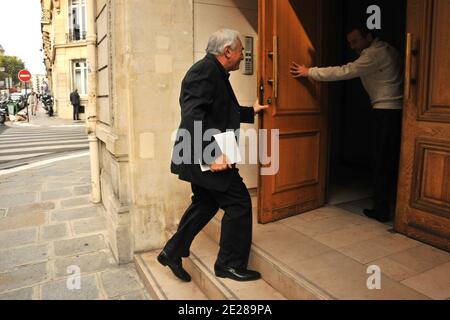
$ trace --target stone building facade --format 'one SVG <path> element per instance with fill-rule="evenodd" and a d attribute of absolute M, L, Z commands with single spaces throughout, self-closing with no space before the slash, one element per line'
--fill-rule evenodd
<path fill-rule="evenodd" d="M 81 105 L 87 106 L 88 85 L 87 41 L 87 27 L 88 29 L 86 6 L 89 1 L 85 0 L 41 0 L 42 15 L 41 28 L 42 32 L 46 71 L 49 82 L 49 88 L 55 99 L 55 111 L 58 117 L 66 119 L 71 119 L 73 110 L 69 98 L 70 93 L 77 88 L 81 98 Z M 83 113 L 80 117 L 84 118 Z"/>

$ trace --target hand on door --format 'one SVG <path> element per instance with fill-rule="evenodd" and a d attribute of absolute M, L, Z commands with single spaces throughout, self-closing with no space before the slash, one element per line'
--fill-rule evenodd
<path fill-rule="evenodd" d="M 261 105 L 259 104 L 259 100 L 256 100 L 256 101 L 253 106 L 253 107 L 255 114 L 256 114 L 262 111 L 263 110 L 268 109 L 269 107 L 269 105 Z"/>
<path fill-rule="evenodd" d="M 290 71 L 291 75 L 295 78 L 304 78 L 309 76 L 309 68 L 303 65 L 298 65 L 297 63 L 293 62 L 292 63 L 290 69 Z"/>

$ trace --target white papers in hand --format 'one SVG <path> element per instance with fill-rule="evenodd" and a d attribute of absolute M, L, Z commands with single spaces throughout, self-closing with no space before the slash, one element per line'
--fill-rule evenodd
<path fill-rule="evenodd" d="M 222 153 L 227 156 L 231 164 L 240 163 L 242 160 L 238 144 L 237 144 L 235 135 L 233 131 L 227 131 L 227 132 L 215 135 L 214 134 L 214 138 Z M 210 166 L 200 164 L 202 172 L 209 171 L 211 170 Z"/>

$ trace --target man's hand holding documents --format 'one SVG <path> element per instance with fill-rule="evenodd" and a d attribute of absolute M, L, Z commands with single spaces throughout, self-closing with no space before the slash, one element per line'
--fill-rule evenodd
<path fill-rule="evenodd" d="M 203 172 L 204 171 L 221 172 L 232 168 L 232 165 L 241 162 L 241 157 L 238 144 L 237 144 L 235 135 L 233 131 L 229 131 L 221 134 L 214 135 L 214 139 L 222 152 L 222 155 L 217 158 L 210 166 L 201 166 Z"/>

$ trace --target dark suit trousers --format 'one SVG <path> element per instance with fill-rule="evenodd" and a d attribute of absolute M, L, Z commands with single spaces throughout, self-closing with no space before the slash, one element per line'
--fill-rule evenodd
<path fill-rule="evenodd" d="M 395 205 L 395 201 L 397 188 L 398 171 L 400 152 L 402 110 L 388 110 L 374 109 L 374 200 L 374 210 L 381 216 L 388 216 L 390 211 L 390 204 Z"/>
<path fill-rule="evenodd" d="M 225 213 L 221 225 L 221 229 L 220 248 L 217 259 L 217 263 L 226 266 L 237 268 L 247 268 L 252 238 L 252 207 L 250 195 L 237 170 L 233 169 L 234 173 L 232 183 L 226 192 L 220 192 L 203 188 L 194 184 L 191 184 L 193 194 L 192 199 L 192 203 L 184 214 L 181 220 L 177 231 L 173 237 L 169 240 L 164 249 L 168 256 L 176 260 L 190 256 L 190 247 L 195 237 L 208 223 L 216 214 L 219 208 L 223 209 Z"/>
<path fill-rule="evenodd" d="M 73 120 L 79 120 L 79 114 L 80 104 L 74 104 L 73 107 Z"/>

